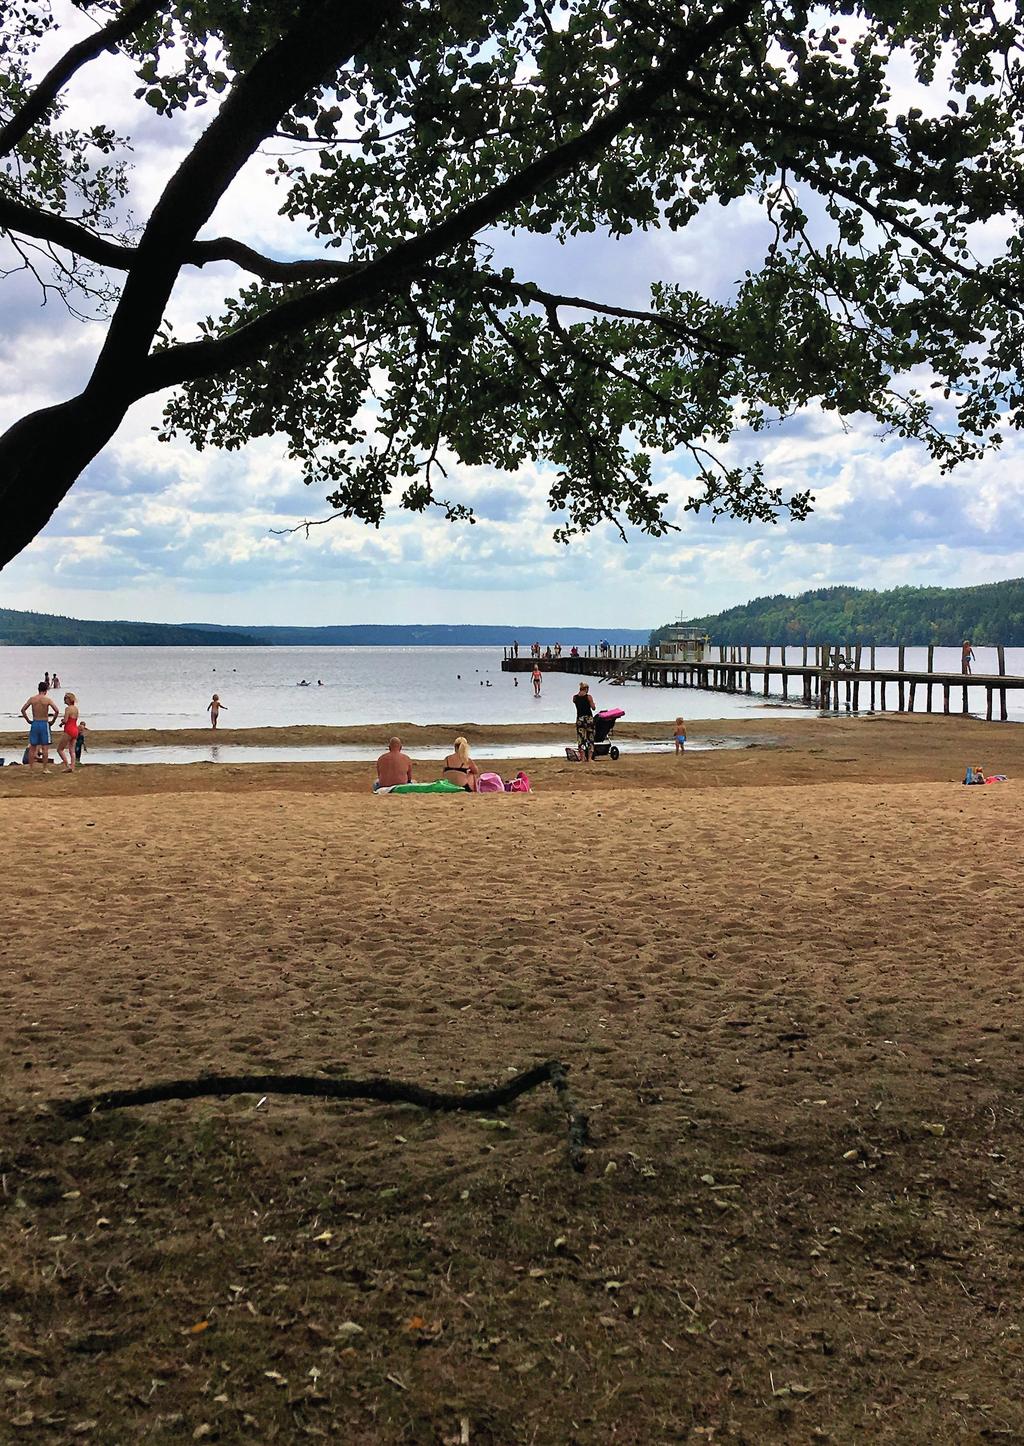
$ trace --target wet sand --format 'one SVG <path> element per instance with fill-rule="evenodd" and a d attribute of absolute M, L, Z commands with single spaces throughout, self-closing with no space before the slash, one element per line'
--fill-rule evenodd
<path fill-rule="evenodd" d="M 556 758 L 530 760 L 526 769 L 539 792 L 648 788 L 708 788 L 858 781 L 879 783 L 958 780 L 968 763 L 983 763 L 988 771 L 1024 777 L 1024 728 L 1017 724 L 985 723 L 974 719 L 879 715 L 855 718 L 809 718 L 781 709 L 778 720 L 702 720 L 688 726 L 691 739 L 738 745 L 674 756 L 624 754 L 616 763 L 605 757 L 587 766 Z M 88 796 L 166 792 L 241 792 L 271 788 L 292 792 L 365 792 L 374 774 L 367 763 L 219 763 L 88 766 L 101 758 L 104 747 L 249 743 L 300 746 L 321 743 L 385 744 L 396 730 L 415 763 L 417 747 L 450 745 L 457 732 L 465 733 L 479 762 L 505 774 L 520 766 L 507 758 L 488 761 L 485 743 L 573 742 L 574 736 L 568 725 L 506 726 L 385 724 L 374 727 L 328 728 L 308 727 L 259 730 L 150 730 L 91 734 L 85 766 L 73 776 L 63 775 L 55 758 L 49 778 L 19 767 L 0 770 L 0 797 L 19 797 L 27 787 L 52 786 Z M 662 723 L 633 723 L 616 727 L 614 740 L 667 741 L 671 733 Z M 437 761 L 423 761 L 414 775 L 423 781 L 438 777 Z M 22 735 L 2 735 L 23 745 Z"/>

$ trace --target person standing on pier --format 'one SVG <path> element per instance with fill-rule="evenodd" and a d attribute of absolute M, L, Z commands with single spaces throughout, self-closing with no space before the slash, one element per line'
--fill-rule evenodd
<path fill-rule="evenodd" d="M 971 644 L 970 640 L 964 640 L 962 647 L 962 673 L 965 675 L 970 675 L 972 670 L 971 664 L 975 659 L 975 654 Z"/>

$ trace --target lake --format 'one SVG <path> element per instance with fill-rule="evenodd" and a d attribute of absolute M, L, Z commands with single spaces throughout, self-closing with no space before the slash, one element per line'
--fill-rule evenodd
<path fill-rule="evenodd" d="M 267 725 L 355 725 L 397 722 L 460 724 L 568 722 L 574 717 L 571 699 L 581 679 L 565 672 L 547 675 L 540 700 L 533 697 L 528 674 L 502 674 L 500 649 L 473 647 L 412 648 L 306 646 L 257 648 L 64 648 L 0 647 L 0 728 L 17 727 L 19 709 L 45 671 L 58 674 L 62 684 L 56 702 L 67 688 L 77 693 L 82 716 L 92 729 L 203 727 L 212 692 L 219 692 L 223 705 L 221 728 L 255 730 Z M 685 689 L 645 688 L 636 683 L 614 688 L 589 678 L 598 706 L 618 706 L 636 721 L 669 721 L 679 713 L 690 719 L 778 717 L 779 707 L 755 698 Z M 959 671 L 959 648 L 936 649 L 935 668 Z M 996 671 L 995 649 L 979 648 L 976 672 Z M 1024 649 L 1007 649 L 1007 672 L 1024 674 Z M 924 669 L 927 649 L 907 648 L 906 666 Z M 1024 695 L 1009 695 L 1010 717 L 1024 722 Z M 896 667 L 896 649 L 877 649 L 878 667 Z M 974 689 L 969 696 L 972 711 L 984 710 L 984 690 Z M 894 687 L 886 701 L 896 702 Z M 296 686 L 305 678 L 312 687 Z"/>

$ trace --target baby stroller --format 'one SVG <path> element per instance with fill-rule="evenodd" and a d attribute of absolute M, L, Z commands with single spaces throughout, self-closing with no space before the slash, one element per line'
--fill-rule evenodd
<path fill-rule="evenodd" d="M 618 719 L 624 716 L 624 709 L 604 709 L 595 715 L 594 721 L 595 727 L 595 741 L 592 753 L 593 758 L 609 756 L 613 762 L 620 758 L 620 752 L 616 744 L 608 742 Z"/>
<path fill-rule="evenodd" d="M 608 756 L 615 762 L 620 758 L 620 751 L 616 745 L 608 741 L 616 722 L 625 714 L 623 709 L 607 709 L 594 714 L 594 734 L 595 740 L 592 752 L 592 758 Z M 566 756 L 569 761 L 581 761 L 582 756 L 578 748 L 566 746 Z"/>

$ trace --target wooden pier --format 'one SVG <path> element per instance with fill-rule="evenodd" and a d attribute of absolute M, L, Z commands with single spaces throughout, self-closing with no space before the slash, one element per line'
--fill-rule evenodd
<path fill-rule="evenodd" d="M 899 648 L 896 669 L 875 666 L 876 647 L 764 646 L 762 659 L 753 659 L 751 647 L 718 645 L 699 661 L 663 660 L 646 647 L 616 646 L 603 653 L 593 646 L 573 657 L 563 651 L 558 657 L 540 657 L 541 672 L 562 672 L 596 677 L 613 685 L 635 680 L 645 686 L 690 688 L 768 698 L 776 697 L 822 711 L 883 711 L 894 706 L 896 712 L 940 711 L 945 714 L 955 711 L 969 714 L 968 689 L 985 689 L 987 720 L 1007 721 L 1007 692 L 1024 690 L 1024 676 L 1006 675 L 1004 647 L 996 647 L 998 673 L 972 674 L 933 671 L 934 647 L 928 647 L 926 670 L 917 671 L 904 667 L 905 648 Z M 537 658 L 504 649 L 502 671 L 531 672 Z"/>

